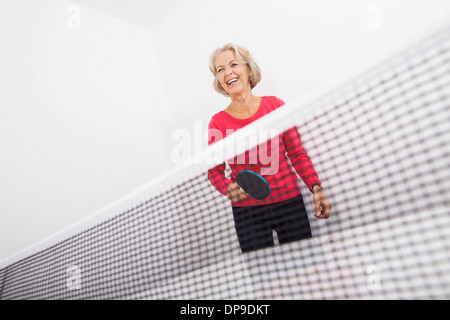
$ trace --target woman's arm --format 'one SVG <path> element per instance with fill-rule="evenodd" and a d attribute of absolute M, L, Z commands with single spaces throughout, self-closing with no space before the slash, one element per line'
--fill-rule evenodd
<path fill-rule="evenodd" d="M 214 187 L 217 190 L 221 193 L 226 196 L 227 195 L 227 191 L 229 186 L 232 182 L 231 180 L 226 178 L 225 173 L 225 164 L 220 164 L 208 170 L 208 178 L 211 183 Z"/>
<path fill-rule="evenodd" d="M 289 158 L 293 166 L 296 171 L 313 194 L 313 200 L 315 208 L 315 217 L 321 219 L 326 219 L 329 217 L 332 206 L 326 197 L 323 191 L 320 180 L 310 158 L 301 142 L 301 138 L 296 127 L 292 127 L 283 133 L 283 141 Z"/>
<path fill-rule="evenodd" d="M 300 136 L 296 127 L 292 127 L 283 133 L 282 138 L 289 158 L 294 168 L 299 175 L 307 186 L 311 192 L 314 185 L 321 185 L 318 175 L 313 165 L 311 160 L 302 144 Z"/>

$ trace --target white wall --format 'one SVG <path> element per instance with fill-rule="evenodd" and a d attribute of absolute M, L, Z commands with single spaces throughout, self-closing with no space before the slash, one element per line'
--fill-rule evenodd
<path fill-rule="evenodd" d="M 66 11 L 73 2 L 65 1 L 2 1 L 0 3 L 0 135 L 1 155 L 0 166 L 0 257 L 5 257 L 75 221 L 147 181 L 159 173 L 169 169 L 171 165 L 164 153 L 170 143 L 170 111 L 152 38 L 149 30 L 109 17 L 87 8 L 81 8 L 81 29 L 69 29 L 66 24 L 71 14 Z"/>
<path fill-rule="evenodd" d="M 0 259 L 12 254 L 87 215 L 173 167 L 171 151 L 176 142 L 171 141 L 171 132 L 182 127 L 193 132 L 194 123 L 200 121 L 205 128 L 210 117 L 228 104 L 228 100 L 214 92 L 207 64 L 210 51 L 227 42 L 235 42 L 247 47 L 253 52 L 263 71 L 263 82 L 254 90 L 257 95 L 278 95 L 288 102 L 307 93 L 332 77 L 344 77 L 380 60 L 431 31 L 450 18 L 450 3 L 446 1 L 274 1 L 236 1 L 182 0 L 170 11 L 165 10 L 149 27 L 142 24 L 143 12 L 152 12 L 159 6 L 157 1 L 125 1 L 133 10 L 123 10 L 113 7 L 103 0 L 94 1 L 97 11 L 74 1 L 29 1 L 0 0 Z M 73 28 L 74 10 L 79 10 L 79 28 Z"/>

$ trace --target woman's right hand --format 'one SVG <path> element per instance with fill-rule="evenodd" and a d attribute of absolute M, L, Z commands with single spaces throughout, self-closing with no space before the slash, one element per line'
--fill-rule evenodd
<path fill-rule="evenodd" d="M 236 182 L 231 182 L 227 190 L 227 198 L 232 201 L 237 202 L 242 200 L 248 197 L 248 196 L 243 189 L 240 188 Z"/>

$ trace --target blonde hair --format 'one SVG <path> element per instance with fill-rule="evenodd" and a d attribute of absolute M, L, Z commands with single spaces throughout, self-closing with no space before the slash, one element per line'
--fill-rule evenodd
<path fill-rule="evenodd" d="M 211 54 L 209 66 L 210 70 L 214 76 L 213 86 L 216 91 L 221 94 L 228 97 L 229 95 L 221 85 L 217 76 L 217 71 L 215 65 L 215 60 L 219 54 L 225 51 L 229 50 L 234 52 L 239 62 L 246 64 L 249 69 L 250 73 L 250 85 L 252 90 L 261 80 L 261 72 L 259 67 L 253 58 L 248 50 L 244 47 L 229 43 L 220 48 L 218 48 Z"/>

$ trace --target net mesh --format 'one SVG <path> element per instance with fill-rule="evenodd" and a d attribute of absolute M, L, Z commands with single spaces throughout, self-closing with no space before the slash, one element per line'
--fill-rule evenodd
<path fill-rule="evenodd" d="M 0 266 L 0 299 L 374 299 L 450 299 L 450 52 L 450 28 L 445 28 L 420 43 L 322 96 L 307 103 L 288 104 L 255 123 L 258 127 L 287 129 L 295 126 L 321 180 L 327 197 L 333 205 L 331 216 L 327 221 L 313 218 L 314 206 L 311 194 L 299 176 L 298 183 L 309 218 L 313 237 L 281 244 L 276 241 L 274 246 L 242 253 L 229 200 L 214 188 L 207 174 L 211 166 L 195 163 L 181 165 L 168 174 L 106 208 L 91 218 L 43 243 L 26 253 L 4 261 Z"/>

